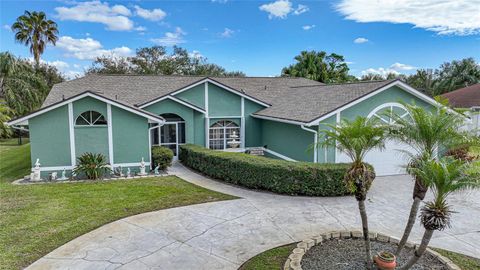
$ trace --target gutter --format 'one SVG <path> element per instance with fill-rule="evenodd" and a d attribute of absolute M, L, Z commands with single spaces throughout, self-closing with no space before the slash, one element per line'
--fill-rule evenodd
<path fill-rule="evenodd" d="M 305 125 L 301 125 L 300 127 L 304 130 L 314 133 L 314 163 L 317 163 L 318 159 L 317 147 L 318 141 L 318 132 L 316 131 L 305 127 Z"/>

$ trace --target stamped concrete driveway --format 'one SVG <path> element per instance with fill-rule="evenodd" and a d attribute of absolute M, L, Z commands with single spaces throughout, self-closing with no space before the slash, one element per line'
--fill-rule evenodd
<path fill-rule="evenodd" d="M 169 172 L 193 183 L 217 191 L 234 195 L 243 199 L 194 205 L 157 211 L 129 217 L 103 226 L 60 247 L 31 265 L 28 269 L 225 269 L 235 269 L 254 255 L 271 248 L 317 235 L 320 231 L 329 230 L 359 229 L 361 223 L 358 215 L 356 202 L 353 197 L 317 198 L 284 196 L 247 190 L 220 183 L 206 178 L 188 170 L 177 162 Z M 410 207 L 412 182 L 408 176 L 378 177 L 369 194 L 367 205 L 370 227 L 373 230 L 400 237 Z M 480 253 L 480 192 L 470 192 L 451 196 L 451 203 L 457 212 L 453 215 L 452 228 L 442 232 L 435 232 L 431 243 L 435 246 L 479 257 Z M 414 228 L 412 240 L 418 241 L 423 231 L 418 223 Z"/>

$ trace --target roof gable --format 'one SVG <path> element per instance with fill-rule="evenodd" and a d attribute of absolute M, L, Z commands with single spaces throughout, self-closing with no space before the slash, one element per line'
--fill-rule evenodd
<path fill-rule="evenodd" d="M 160 123 L 166 121 L 160 116 L 158 116 L 149 112 L 125 103 L 105 97 L 93 92 L 89 91 L 84 92 L 61 101 L 41 108 L 26 115 L 9 121 L 6 124 L 10 126 L 25 123 L 29 119 L 44 113 L 55 109 L 78 100 L 82 99 L 86 97 L 90 97 L 104 102 L 120 108 L 133 113 L 144 117 L 153 122 Z"/>

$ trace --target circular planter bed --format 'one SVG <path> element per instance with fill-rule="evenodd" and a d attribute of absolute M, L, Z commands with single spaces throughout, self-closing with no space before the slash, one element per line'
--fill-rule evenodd
<path fill-rule="evenodd" d="M 285 263 L 284 270 L 328 270 L 332 269 L 345 270 L 361 270 L 365 269 L 365 253 L 363 237 L 361 232 L 355 231 L 344 231 L 340 232 L 330 232 L 321 234 L 320 236 L 305 240 L 297 244 L 297 248 L 294 249 Z M 460 270 L 460 268 L 447 258 L 442 256 L 433 250 L 427 249 L 422 258 L 410 269 L 419 270 Z M 372 232 L 370 233 L 372 256 L 382 251 L 395 252 L 399 240 L 385 235 Z M 409 242 L 397 258 L 397 266 L 403 265 L 413 254 L 415 246 Z"/>

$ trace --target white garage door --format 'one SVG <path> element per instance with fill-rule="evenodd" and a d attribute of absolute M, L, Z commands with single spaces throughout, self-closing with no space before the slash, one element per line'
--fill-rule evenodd
<path fill-rule="evenodd" d="M 405 167 L 408 162 L 409 158 L 407 154 L 404 151 L 411 153 L 415 153 L 413 148 L 408 145 L 397 141 L 390 140 L 385 143 L 385 149 L 381 150 L 373 150 L 366 155 L 365 160 L 368 163 L 374 166 L 377 176 L 381 176 L 402 174 L 406 174 Z M 395 113 L 404 117 L 409 117 L 403 106 L 398 103 L 386 103 L 373 110 L 368 116 L 368 118 L 376 117 L 387 124 L 394 124 L 393 120 L 387 115 Z M 337 162 L 352 162 L 344 153 L 337 151 Z"/>

